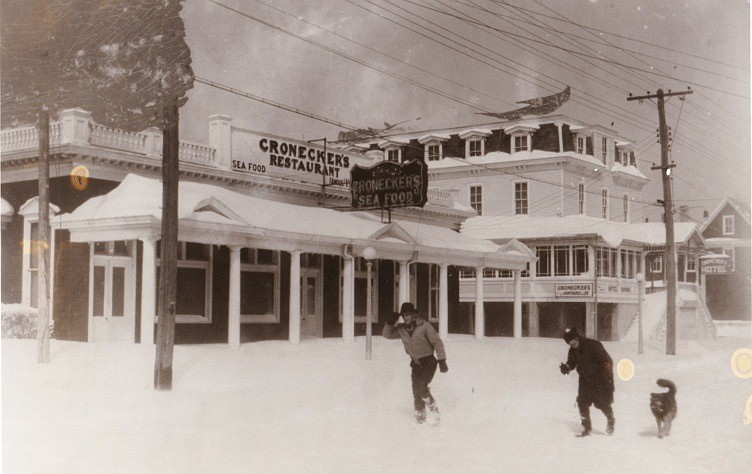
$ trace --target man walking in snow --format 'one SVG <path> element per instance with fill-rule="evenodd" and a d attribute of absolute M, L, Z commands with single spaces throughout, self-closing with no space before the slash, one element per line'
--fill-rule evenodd
<path fill-rule="evenodd" d="M 412 387 L 416 420 L 421 423 L 426 420 L 426 407 L 430 411 L 433 419 L 438 420 L 438 408 L 428 386 L 433 378 L 438 364 L 442 373 L 447 372 L 446 356 L 443 343 L 433 326 L 419 315 L 412 303 L 407 302 L 402 304 L 400 314 L 395 314 L 386 321 L 382 335 L 388 339 L 402 339 L 406 352 L 411 358 L 411 371 Z M 404 323 L 394 326 L 400 316 L 404 319 Z"/>
<path fill-rule="evenodd" d="M 564 333 L 563 339 L 570 347 L 568 354 L 567 362 L 560 365 L 561 373 L 566 375 L 571 371 L 576 369 L 579 375 L 579 385 L 577 399 L 583 430 L 579 436 L 583 437 L 589 435 L 592 429 L 590 414 L 590 404 L 594 406 L 603 412 L 607 419 L 607 434 L 611 435 L 614 430 L 615 421 L 612 407 L 614 387 L 612 359 L 599 341 L 587 338 L 578 333 L 576 327 Z"/>

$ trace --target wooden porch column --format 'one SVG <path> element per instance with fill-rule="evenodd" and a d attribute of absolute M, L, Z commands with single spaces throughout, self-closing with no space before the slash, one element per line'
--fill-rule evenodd
<path fill-rule="evenodd" d="M 240 302 L 241 298 L 240 291 L 241 269 L 241 261 L 240 256 L 241 250 L 241 246 L 230 246 L 229 290 L 228 313 L 228 343 L 231 349 L 240 349 L 240 328 L 241 324 L 240 309 Z"/>
<path fill-rule="evenodd" d="M 484 267 L 477 267 L 475 270 L 476 274 L 475 295 L 475 339 L 481 339 L 484 337 L 485 331 L 484 311 L 483 274 Z"/>
<path fill-rule="evenodd" d="M 291 256 L 290 271 L 289 315 L 289 342 L 293 345 L 300 345 L 301 318 L 300 281 L 300 259 L 302 251 L 298 250 L 290 251 Z"/>
<path fill-rule="evenodd" d="M 156 237 L 150 237 L 141 239 L 143 244 L 142 265 L 141 308 L 141 319 L 140 344 L 154 344 L 154 329 L 157 295 L 156 272 Z"/>
<path fill-rule="evenodd" d="M 402 303 L 409 301 L 409 272 L 408 263 L 405 261 L 399 261 L 399 306 L 401 307 Z"/>
<path fill-rule="evenodd" d="M 528 325 L 529 327 L 528 332 L 529 337 L 539 337 L 540 329 L 538 305 L 534 300 L 528 303 Z"/>
<path fill-rule="evenodd" d="M 514 292 L 513 315 L 514 325 L 513 332 L 514 338 L 522 338 L 522 313 L 521 290 L 521 270 L 514 270 Z"/>
<path fill-rule="evenodd" d="M 439 275 L 439 337 L 446 340 L 448 333 L 448 266 L 445 262 L 439 265 L 440 272 Z"/>
<path fill-rule="evenodd" d="M 354 343 L 355 322 L 354 313 L 354 258 L 344 258 L 343 272 L 342 311 L 342 319 L 343 341 L 346 343 Z"/>

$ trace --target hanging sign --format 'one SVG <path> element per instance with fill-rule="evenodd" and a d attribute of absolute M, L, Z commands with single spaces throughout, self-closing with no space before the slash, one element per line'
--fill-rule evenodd
<path fill-rule="evenodd" d="M 700 258 L 701 266 L 701 272 L 705 274 L 722 274 L 733 273 L 733 263 L 730 257 L 725 255 L 719 255 L 710 257 L 706 256 Z"/>
<path fill-rule="evenodd" d="M 588 282 L 584 283 L 557 283 L 555 286 L 555 297 L 591 297 L 593 294 L 593 283 Z"/>
<path fill-rule="evenodd" d="M 351 206 L 355 209 L 384 209 L 404 207 L 423 207 L 427 201 L 427 190 L 428 186 L 427 167 L 424 162 L 416 159 L 402 164 L 386 161 L 378 163 L 370 167 L 354 166 L 351 172 Z"/>

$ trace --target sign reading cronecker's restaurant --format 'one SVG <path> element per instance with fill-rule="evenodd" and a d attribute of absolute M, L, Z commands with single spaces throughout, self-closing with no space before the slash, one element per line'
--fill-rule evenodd
<path fill-rule="evenodd" d="M 422 207 L 427 201 L 427 189 L 428 185 L 427 170 L 425 163 L 416 159 L 407 163 L 399 164 L 387 161 L 381 162 L 368 168 L 357 165 L 351 170 L 351 206 L 356 209 L 384 209 L 415 206 Z"/>
<path fill-rule="evenodd" d="M 593 295 L 593 283 L 586 282 L 588 283 L 557 283 L 555 286 L 555 297 L 589 297 Z"/>
<path fill-rule="evenodd" d="M 362 155 L 346 153 L 339 149 L 329 148 L 325 149 L 322 145 L 248 130 L 233 129 L 232 138 L 232 156 L 231 169 L 236 172 L 282 178 L 296 181 L 342 188 L 348 188 L 350 184 L 350 171 L 356 164 L 367 165 L 372 164 L 372 159 Z"/>

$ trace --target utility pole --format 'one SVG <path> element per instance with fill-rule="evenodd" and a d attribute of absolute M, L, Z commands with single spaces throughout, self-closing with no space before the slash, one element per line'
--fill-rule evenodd
<path fill-rule="evenodd" d="M 665 221 L 666 245 L 666 260 L 667 308 L 666 353 L 670 355 L 676 355 L 676 262 L 673 212 L 670 174 L 675 165 L 669 163 L 669 137 L 665 114 L 665 97 L 682 96 L 692 93 L 691 89 L 681 92 L 672 92 L 664 93 L 663 89 L 658 89 L 655 94 L 651 94 L 635 97 L 630 94 L 627 101 L 650 99 L 656 98 L 659 115 L 659 136 L 661 147 L 661 166 L 650 168 L 661 170 L 664 197 L 663 201 Z"/>
<path fill-rule="evenodd" d="M 37 334 L 38 348 L 38 363 L 50 363 L 49 337 L 50 315 L 52 311 L 49 304 L 52 285 L 50 285 L 50 247 L 55 243 L 50 241 L 49 194 L 49 113 L 47 105 L 43 105 L 39 113 L 38 135 L 39 139 L 39 168 L 38 191 L 39 218 L 38 225 L 38 240 L 31 234 L 29 250 L 38 255 L 38 301 L 36 302 L 38 310 Z"/>

